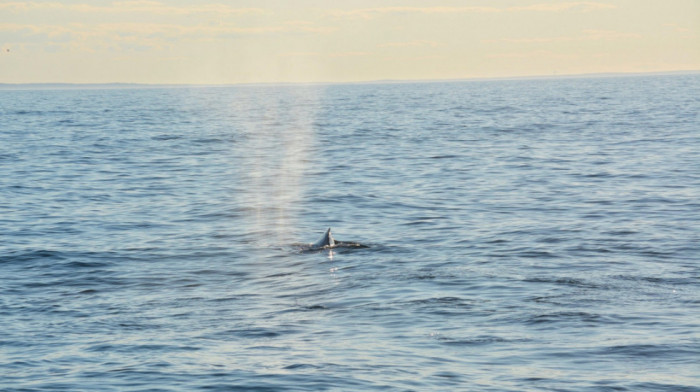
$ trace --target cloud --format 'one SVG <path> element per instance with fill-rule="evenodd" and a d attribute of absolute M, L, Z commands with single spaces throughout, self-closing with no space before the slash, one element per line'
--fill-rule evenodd
<path fill-rule="evenodd" d="M 432 47 L 436 47 L 445 46 L 445 44 L 439 42 L 427 40 L 413 40 L 415 41 L 399 42 L 391 42 L 377 45 L 381 48 L 387 48 L 394 47 L 398 48 L 419 47 L 426 47 L 424 46 Z"/>
<path fill-rule="evenodd" d="M 527 11 L 550 12 L 559 12 L 570 11 L 587 12 L 608 9 L 614 9 L 618 7 L 610 4 L 595 2 L 559 2 L 557 3 L 548 3 L 536 4 L 528 6 L 509 7 L 504 10 L 509 11 Z"/>
<path fill-rule="evenodd" d="M 332 27 L 319 27 L 285 23 L 278 25 L 251 27 L 240 27 L 229 25 L 189 25 L 146 23 L 125 23 L 105 23 L 97 24 L 75 23 L 64 25 L 40 25 L 0 23 L 0 31 L 11 32 L 23 32 L 29 34 L 44 34 L 49 35 L 59 33 L 69 33 L 77 35 L 84 34 L 105 33 L 151 35 L 184 36 L 182 35 L 199 34 L 212 36 L 235 33 L 247 35 L 274 33 L 301 32 L 319 33 L 334 31 Z"/>
<path fill-rule="evenodd" d="M 518 12 L 564 12 L 568 11 L 585 12 L 600 10 L 618 8 L 610 4 L 595 2 L 587 2 L 564 2 L 536 4 L 527 6 L 498 7 L 486 6 L 475 6 L 453 7 L 444 6 L 422 7 L 381 7 L 346 10 L 334 10 L 329 12 L 333 16 L 339 17 L 362 18 L 367 19 L 383 15 L 400 14 L 452 14 L 475 13 L 495 13 Z"/>
<path fill-rule="evenodd" d="M 686 34 L 687 33 L 691 33 L 693 30 L 689 28 L 681 26 L 677 24 L 673 23 L 665 23 L 667 24 L 663 24 L 663 27 L 672 29 L 674 32 Z"/>
<path fill-rule="evenodd" d="M 28 44 L 44 50 L 51 50 L 55 49 L 77 51 L 94 52 L 100 49 L 105 49 L 162 48 L 168 45 L 164 37 L 168 34 L 167 26 L 158 26 L 139 24 L 112 24 L 90 25 L 83 24 L 51 25 L 9 24 L 0 24 L 0 31 L 5 35 L 10 36 L 13 44 L 18 45 Z M 172 29 L 169 34 L 173 34 Z"/>
<path fill-rule="evenodd" d="M 92 52 L 101 49 L 112 49 L 127 50 L 137 48 L 161 49 L 174 47 L 177 42 L 209 42 L 247 36 L 302 34 L 323 34 L 335 30 L 332 28 L 320 27 L 296 21 L 274 25 L 250 27 L 243 27 L 235 25 L 212 25 L 202 24 L 192 25 L 124 22 L 91 24 L 85 23 L 73 23 L 57 25 L 48 25 L 5 23 L 0 23 L 0 32 L 8 38 L 5 39 L 13 44 L 39 44 L 47 48 L 51 47 Z"/>
<path fill-rule="evenodd" d="M 71 31 L 67 27 L 55 25 L 34 25 L 10 23 L 2 23 L 0 26 L 0 32 L 24 35 L 45 35 L 50 38 L 59 34 L 70 32 Z"/>
<path fill-rule="evenodd" d="M 484 43 L 502 43 L 525 44 L 555 43 L 560 42 L 591 41 L 608 41 L 634 39 L 641 39 L 642 35 L 635 33 L 630 33 L 611 30 L 583 30 L 581 35 L 575 36 L 545 37 L 515 38 L 507 38 L 483 40 Z"/>
<path fill-rule="evenodd" d="M 136 1 L 126 1 L 114 2 L 110 5 L 101 6 L 84 3 L 72 4 L 67 4 L 56 2 L 12 2 L 0 3 L 0 11 L 11 12 L 52 12 L 63 11 L 75 13 L 97 13 L 120 14 L 136 13 L 141 14 L 176 15 L 211 14 L 225 15 L 262 14 L 266 12 L 260 8 L 242 8 L 232 7 L 228 5 L 215 3 L 206 4 L 175 6 L 156 1 L 138 0 Z"/>
<path fill-rule="evenodd" d="M 41 43 L 47 46 L 54 46 L 52 39 L 58 36 L 94 47 L 102 47 L 107 44 L 86 41 L 101 39 L 118 42 L 142 40 L 144 44 L 161 47 L 164 43 L 157 41 L 180 39 L 192 41 L 203 40 L 210 41 L 245 36 L 279 34 L 325 34 L 335 31 L 336 27 L 318 25 L 311 22 L 298 20 L 274 22 L 266 25 L 246 17 L 244 25 L 224 16 L 253 16 L 269 13 L 261 8 L 241 8 L 219 3 L 197 2 L 181 5 L 151 0 L 134 0 L 114 1 L 108 4 L 74 3 L 53 1 L 43 2 L 34 1 L 22 2 L 14 1 L 4 2 L 0 1 L 0 13 L 7 15 L 20 15 L 27 20 L 46 20 L 45 15 L 62 15 L 51 18 L 55 21 L 64 20 L 63 23 L 48 23 L 44 24 L 32 23 L 23 24 L 13 23 L 0 23 L 0 31 L 8 32 L 12 40 L 16 43 L 26 42 Z M 71 16 L 72 24 L 65 16 Z M 172 18 L 161 18 L 167 16 Z"/>
<path fill-rule="evenodd" d="M 355 51 L 349 51 L 347 52 L 331 52 L 327 53 L 319 52 L 288 52 L 280 54 L 280 56 L 285 57 L 329 57 L 333 58 L 342 57 L 352 57 L 365 56 L 373 54 L 369 52 Z"/>
<path fill-rule="evenodd" d="M 518 52 L 498 53 L 490 54 L 486 56 L 487 58 L 502 59 L 519 59 L 542 58 L 571 59 L 578 58 L 582 56 L 575 53 L 574 54 L 568 53 L 558 53 L 546 50 L 535 50 L 537 51 Z"/>
<path fill-rule="evenodd" d="M 330 11 L 330 15 L 338 17 L 354 17 L 367 19 L 381 15 L 394 14 L 439 14 L 462 13 L 474 13 L 497 12 L 500 10 L 492 7 L 381 7 L 379 8 L 370 8 L 347 10 L 336 10 Z"/>
<path fill-rule="evenodd" d="M 642 35 L 635 33 L 629 33 L 612 30 L 584 30 L 584 40 L 611 40 L 634 39 L 638 39 L 642 38 Z"/>

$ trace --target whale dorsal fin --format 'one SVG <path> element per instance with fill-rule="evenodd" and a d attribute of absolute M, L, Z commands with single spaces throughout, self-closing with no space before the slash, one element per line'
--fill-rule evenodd
<path fill-rule="evenodd" d="M 317 242 L 312 245 L 315 247 L 321 248 L 324 247 L 332 247 L 336 244 L 332 236 L 331 232 L 331 228 L 328 228 L 323 237 Z"/>

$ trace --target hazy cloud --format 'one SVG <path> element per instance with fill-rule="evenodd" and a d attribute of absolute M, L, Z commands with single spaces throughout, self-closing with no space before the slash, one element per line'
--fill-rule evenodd
<path fill-rule="evenodd" d="M 693 32 L 693 30 L 689 28 L 681 26 L 677 24 L 673 23 L 667 23 L 662 25 L 665 27 L 671 29 L 675 32 L 680 33 L 689 33 Z"/>
<path fill-rule="evenodd" d="M 11 1 L 7 2 L 0 2 L 0 12 L 6 15 L 22 15 L 24 20 L 30 20 L 36 16 L 52 15 L 63 13 L 64 23 L 4 23 L 0 23 L 0 31 L 7 33 L 5 40 L 14 43 L 42 43 L 48 46 L 57 46 L 57 36 L 61 41 L 72 40 L 72 47 L 89 48 L 102 48 L 110 42 L 116 44 L 127 42 L 137 43 L 141 46 L 159 48 L 176 39 L 192 41 L 204 40 L 209 41 L 242 36 L 301 33 L 308 34 L 323 34 L 335 31 L 334 27 L 317 25 L 311 22 L 298 20 L 270 22 L 262 26 L 259 20 L 253 22 L 246 20 L 244 25 L 218 16 L 253 16 L 269 13 L 261 8 L 240 8 L 225 4 L 203 2 L 181 5 L 149 0 L 113 1 L 105 6 L 87 3 L 39 2 L 34 1 L 24 2 Z M 64 15 L 70 15 L 73 22 L 66 19 Z M 110 16 L 109 20 L 105 20 L 102 16 Z M 172 17 L 164 20 L 162 16 Z M 46 19 L 42 17 L 36 20 Z"/>
<path fill-rule="evenodd" d="M 483 40 L 484 43 L 502 43 L 525 44 L 551 43 L 562 42 L 607 40 L 606 41 L 629 39 L 638 39 L 642 38 L 642 35 L 635 33 L 630 33 L 611 30 L 583 30 L 582 35 L 574 36 L 546 37 L 507 38 Z"/>
<path fill-rule="evenodd" d="M 413 40 L 415 41 L 397 42 L 391 42 L 377 45 L 378 47 L 385 48 L 395 47 L 399 48 L 416 47 L 436 47 L 445 46 L 445 44 L 439 42 L 427 40 Z"/>
<path fill-rule="evenodd" d="M 556 3 L 548 3 L 536 4 L 528 6 L 511 7 L 505 8 L 505 11 L 529 11 L 552 12 L 574 11 L 581 12 L 586 12 L 607 9 L 615 9 L 617 6 L 605 3 L 595 2 L 558 2 Z"/>
<path fill-rule="evenodd" d="M 498 53 L 490 54 L 486 56 L 487 58 L 502 59 L 517 59 L 540 58 L 546 58 L 567 59 L 580 58 L 581 55 L 574 53 L 561 53 L 545 50 L 535 50 L 537 51 L 516 52 Z"/>
<path fill-rule="evenodd" d="M 279 25 L 252 27 L 242 27 L 230 25 L 189 25 L 146 23 L 103 23 L 97 24 L 75 23 L 63 25 L 39 25 L 0 23 L 0 31 L 11 32 L 21 32 L 35 34 L 73 33 L 77 34 L 86 33 L 103 33 L 108 32 L 117 34 L 124 33 L 131 34 L 150 35 L 157 34 L 173 36 L 190 35 L 202 35 L 215 36 L 219 34 L 232 33 L 247 34 L 252 35 L 257 34 L 295 32 L 323 33 L 334 31 L 332 27 L 320 27 L 294 23 L 283 23 Z"/>
<path fill-rule="evenodd" d="M 121 14 L 128 13 L 172 15 L 213 14 L 222 14 L 226 15 L 237 14 L 261 14 L 265 12 L 262 8 L 239 8 L 217 3 L 179 6 L 171 5 L 155 1 L 138 1 L 128 1 L 114 2 L 110 5 L 103 6 L 84 3 L 80 4 L 67 4 L 56 2 L 12 2 L 0 3 L 0 11 L 11 12 L 46 12 L 65 11 L 77 13 L 98 13 Z"/>
<path fill-rule="evenodd" d="M 288 52 L 280 54 L 280 56 L 285 57 L 350 57 L 365 56 L 373 54 L 369 52 L 357 51 L 349 51 L 347 52 L 332 52 L 328 53 L 322 52 Z"/>
<path fill-rule="evenodd" d="M 559 12 L 570 11 L 585 12 L 606 9 L 613 9 L 617 7 L 610 4 L 595 2 L 558 2 L 556 3 L 545 3 L 526 6 L 499 7 L 487 6 L 476 6 L 454 7 L 443 6 L 423 7 L 386 7 L 368 8 L 348 10 L 336 10 L 330 11 L 330 15 L 338 17 L 346 17 L 369 18 L 390 14 L 448 14 L 471 13 L 489 13 L 522 12 L 526 11 L 535 12 Z"/>
<path fill-rule="evenodd" d="M 172 46 L 178 41 L 212 41 L 229 39 L 235 37 L 298 33 L 309 34 L 323 34 L 333 31 L 333 29 L 295 21 L 276 25 L 247 27 L 232 25 L 209 25 L 205 24 L 191 25 L 152 23 L 135 23 L 127 22 L 91 24 L 85 23 L 74 23 L 55 25 L 0 23 L 0 31 L 5 35 L 7 40 L 14 44 L 27 43 L 41 44 L 51 47 L 59 47 L 90 51 L 102 48 L 121 49 L 136 48 L 146 48 L 161 49 Z"/>
<path fill-rule="evenodd" d="M 585 34 L 582 39 L 589 40 L 609 40 L 632 39 L 638 39 L 642 38 L 642 34 L 622 32 L 613 30 L 584 30 L 583 33 Z"/>

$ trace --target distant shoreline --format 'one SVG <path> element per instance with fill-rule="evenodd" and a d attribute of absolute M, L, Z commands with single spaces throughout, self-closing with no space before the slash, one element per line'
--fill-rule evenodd
<path fill-rule="evenodd" d="M 138 83 L 9 83 L 0 83 L 0 90 L 79 90 L 102 89 L 137 89 L 186 88 L 219 87 L 258 86 L 288 86 L 321 85 L 403 84 L 418 83 L 435 83 L 484 81 L 535 80 L 574 79 L 620 77 L 657 76 L 691 75 L 700 74 L 700 70 L 641 72 L 627 73 L 623 72 L 613 73 L 598 73 L 576 74 L 499 77 L 482 77 L 451 79 L 391 79 L 341 82 L 268 82 L 246 83 L 214 84 L 160 84 Z"/>

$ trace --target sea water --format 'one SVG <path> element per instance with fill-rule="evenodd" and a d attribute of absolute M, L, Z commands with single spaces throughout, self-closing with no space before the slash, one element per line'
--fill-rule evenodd
<path fill-rule="evenodd" d="M 4 391 L 319 391 L 323 390 L 442 391 L 700 391 L 700 74 L 684 75 L 410 83 L 152 88 L 18 89 L 0 91 L 0 389 Z M 329 226 L 337 240 L 359 242 L 369 248 L 304 251 L 295 244 L 316 242 Z"/>

